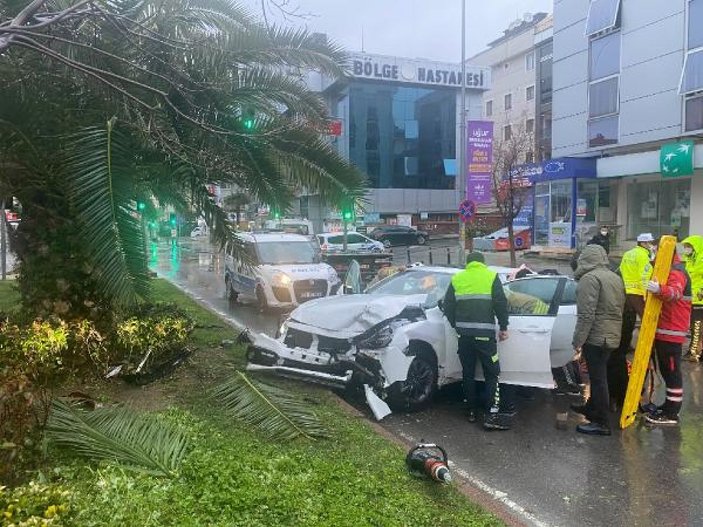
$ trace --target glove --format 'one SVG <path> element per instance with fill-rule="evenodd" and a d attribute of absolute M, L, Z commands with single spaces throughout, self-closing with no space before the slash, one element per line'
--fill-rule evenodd
<path fill-rule="evenodd" d="M 658 294 L 661 290 L 661 288 L 659 284 L 656 280 L 650 280 L 647 285 L 646 289 L 650 292 L 656 294 Z"/>

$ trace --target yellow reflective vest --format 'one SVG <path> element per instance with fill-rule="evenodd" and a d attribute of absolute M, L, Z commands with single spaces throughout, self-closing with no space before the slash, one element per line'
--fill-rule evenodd
<path fill-rule="evenodd" d="M 653 268 L 650 259 L 650 254 L 648 250 L 640 246 L 638 246 L 624 253 L 620 267 L 620 271 L 625 287 L 626 294 L 645 296 L 647 283 L 651 278 L 653 272 Z"/>

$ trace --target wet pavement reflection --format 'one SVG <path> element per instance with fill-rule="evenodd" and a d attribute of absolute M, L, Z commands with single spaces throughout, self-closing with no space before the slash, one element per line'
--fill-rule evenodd
<path fill-rule="evenodd" d="M 569 404 L 580 400 L 572 396 L 559 396 L 545 390 L 525 390 L 519 400 L 519 412 L 510 431 L 488 433 L 465 420 L 460 391 L 455 386 L 441 391 L 436 402 L 425 411 L 412 414 L 393 414 L 383 422 L 384 426 L 407 440 L 437 442 L 447 449 L 458 470 L 497 499 L 519 511 L 528 524 L 554 526 L 703 526 L 703 370 L 703 365 L 683 363 L 685 398 L 680 427 L 654 428 L 639 423 L 624 431 L 618 430 L 616 414 L 612 415 L 613 436 L 609 437 L 590 437 L 574 433 L 580 417 L 570 412 L 568 430 L 558 430 L 555 425 L 555 414 L 568 411 Z M 230 307 L 225 297 L 223 257 L 204 240 L 186 239 L 173 246 L 163 242 L 152 246 L 151 267 L 165 278 L 186 289 L 208 306 L 244 326 L 273 335 L 279 326 L 281 314 L 262 314 L 252 305 L 237 304 Z M 663 400 L 663 385 L 659 385 L 657 401 Z M 362 403 L 359 408 L 370 415 Z"/>

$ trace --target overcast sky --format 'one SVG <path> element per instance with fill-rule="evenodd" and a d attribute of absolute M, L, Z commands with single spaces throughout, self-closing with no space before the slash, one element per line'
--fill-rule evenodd
<path fill-rule="evenodd" d="M 289 5 L 298 7 L 299 11 L 313 15 L 306 20 L 292 22 L 307 25 L 309 29 L 326 33 L 333 39 L 351 51 L 362 50 L 362 27 L 365 52 L 455 62 L 460 62 L 461 52 L 461 0 L 288 0 Z M 552 12 L 552 0 L 466 0 L 467 20 L 467 58 L 487 47 L 487 43 L 499 37 L 512 21 L 528 12 Z M 260 2 L 256 0 L 245 0 L 250 7 L 260 6 Z"/>

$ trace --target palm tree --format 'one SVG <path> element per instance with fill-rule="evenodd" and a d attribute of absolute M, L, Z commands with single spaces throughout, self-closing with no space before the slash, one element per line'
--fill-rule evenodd
<path fill-rule="evenodd" d="M 108 303 L 128 305 L 148 292 L 147 263 L 136 201 L 153 197 L 160 203 L 203 214 L 219 244 L 233 238 L 225 214 L 206 191 L 209 183 L 236 185 L 254 199 L 285 211 L 298 188 L 305 187 L 330 203 L 361 199 L 365 182 L 362 175 L 318 135 L 327 121 L 325 105 L 292 71 L 317 70 L 332 76 L 343 75 L 346 57 L 339 48 L 301 30 L 266 27 L 239 6 L 227 0 L 74 0 L 35 0 L 28 4 L 17 0 L 0 0 L 0 77 L 3 96 L 0 101 L 0 180 L 22 201 L 28 221 L 23 223 L 25 251 L 19 254 L 27 284 L 32 283 L 33 265 L 24 265 L 30 256 L 58 250 L 48 239 L 37 240 L 39 231 L 74 230 L 79 241 L 70 248 L 72 261 L 81 261 L 86 276 Z"/>
<path fill-rule="evenodd" d="M 227 210 L 235 212 L 237 220 L 237 224 L 238 226 L 241 220 L 240 214 L 244 208 L 251 203 L 250 197 L 246 194 L 242 192 L 238 192 L 229 195 L 224 198 L 223 203 L 223 207 Z"/>

